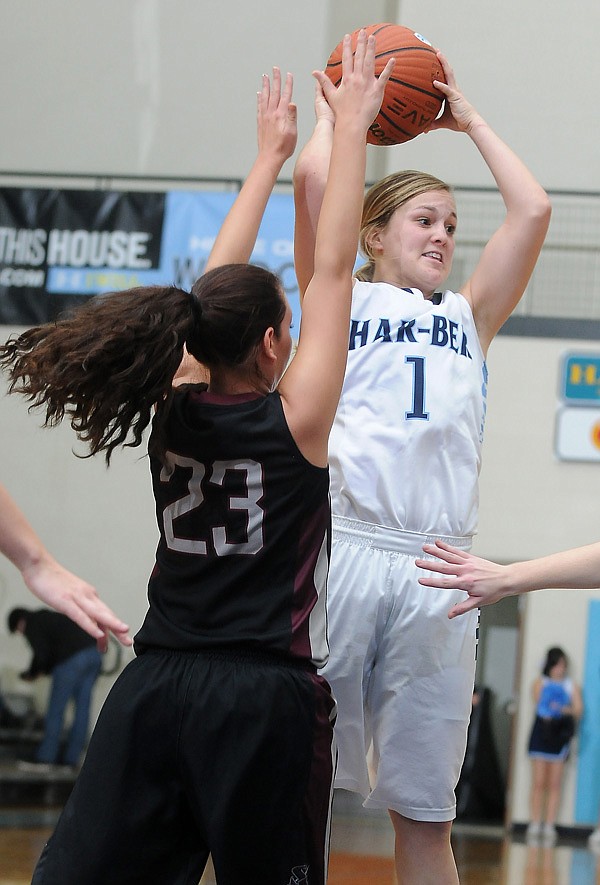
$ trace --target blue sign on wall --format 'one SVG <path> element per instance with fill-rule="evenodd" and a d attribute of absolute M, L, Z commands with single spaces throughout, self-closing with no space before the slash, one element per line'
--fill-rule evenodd
<path fill-rule="evenodd" d="M 582 405 L 587 404 L 597 406 L 600 402 L 600 356 L 594 356 L 590 354 L 567 354 L 564 359 L 563 370 L 562 397 L 567 401 Z"/>

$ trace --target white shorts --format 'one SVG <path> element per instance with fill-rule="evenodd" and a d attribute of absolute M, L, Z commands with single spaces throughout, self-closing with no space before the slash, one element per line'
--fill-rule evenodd
<path fill-rule="evenodd" d="M 452 605 L 464 598 L 465 592 L 424 587 L 416 582 L 421 572 L 414 564 L 415 557 L 423 557 L 422 544 L 436 540 L 434 536 L 398 531 L 335 516 L 328 596 L 328 617 L 331 654 L 323 673 L 330 683 L 339 709 L 335 730 L 340 755 L 335 786 L 363 794 L 366 806 L 394 810 L 413 820 L 446 821 L 455 818 L 455 790 L 464 757 L 474 682 L 478 616 L 477 610 L 450 621 L 447 616 Z M 472 539 L 446 537 L 442 540 L 467 550 Z M 365 758 L 372 743 L 371 772 Z"/>

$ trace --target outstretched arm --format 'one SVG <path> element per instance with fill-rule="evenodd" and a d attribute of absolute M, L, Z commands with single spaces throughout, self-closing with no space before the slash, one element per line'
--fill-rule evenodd
<path fill-rule="evenodd" d="M 291 101 L 293 84 L 292 75 L 288 73 L 282 88 L 280 68 L 274 67 L 272 86 L 267 74 L 263 75 L 261 91 L 257 95 L 257 125 L 258 153 L 255 162 L 220 229 L 206 263 L 204 272 L 225 264 L 246 264 L 250 259 L 268 201 L 284 162 L 293 154 L 297 139 L 297 108 Z M 182 362 L 173 381 L 174 386 L 209 381 L 209 371 L 185 351 Z"/>
<path fill-rule="evenodd" d="M 317 227 L 326 185 L 333 143 L 335 116 L 324 95 L 321 85 L 318 81 L 316 85 L 315 104 L 316 123 L 311 137 L 298 156 L 293 173 L 295 213 L 294 242 L 294 258 L 296 274 L 301 298 L 303 297 L 314 271 L 314 257 Z"/>
<path fill-rule="evenodd" d="M 288 73 L 282 89 L 280 68 L 274 67 L 272 86 L 267 75 L 263 75 L 262 88 L 258 95 L 257 119 L 258 141 L 258 155 L 248 175 L 218 234 L 207 261 L 206 270 L 228 263 L 247 263 L 254 248 L 259 229 L 268 200 L 284 162 L 293 154 L 297 142 L 296 107 L 291 101 L 293 82 L 292 75 Z"/>
<path fill-rule="evenodd" d="M 452 618 L 478 607 L 494 603 L 507 596 L 545 588 L 600 588 L 600 542 L 531 560 L 501 565 L 465 552 L 438 540 L 435 544 L 423 545 L 424 552 L 437 559 L 416 559 L 416 565 L 422 569 L 438 574 L 433 577 L 421 577 L 418 582 L 425 586 L 443 589 L 459 589 L 468 592 L 469 598 L 453 607 L 448 614 Z"/>
<path fill-rule="evenodd" d="M 545 238 L 551 216 L 551 206 L 548 196 L 525 165 L 499 137 L 460 92 L 452 69 L 442 53 L 438 53 L 448 84 L 434 80 L 434 84 L 446 97 L 443 115 L 431 125 L 430 130 L 444 128 L 466 132 L 475 144 L 495 179 L 506 208 L 504 221 L 488 242 L 473 274 L 461 291 L 471 303 L 481 343 L 485 353 L 494 336 L 515 308 L 527 285 Z"/>
<path fill-rule="evenodd" d="M 100 599 L 92 586 L 70 572 L 57 562 L 46 549 L 14 501 L 4 487 L 0 486 L 0 550 L 19 570 L 28 589 L 43 602 L 69 617 L 93 637 L 97 639 L 100 650 L 105 650 L 107 643 L 107 634 L 111 631 L 123 645 L 131 645 L 128 628 Z"/>
<path fill-rule="evenodd" d="M 318 221 L 313 274 L 304 297 L 298 350 L 279 386 L 290 430 L 304 455 L 315 464 L 326 465 L 328 437 L 339 399 L 346 365 L 353 271 L 363 202 L 367 130 L 380 108 L 384 88 L 395 63 L 391 60 L 379 77 L 375 76 L 375 39 L 361 30 L 353 57 L 349 35 L 344 38 L 341 85 L 337 90 L 322 71 L 314 73 L 335 116 L 332 152 L 324 198 Z"/>

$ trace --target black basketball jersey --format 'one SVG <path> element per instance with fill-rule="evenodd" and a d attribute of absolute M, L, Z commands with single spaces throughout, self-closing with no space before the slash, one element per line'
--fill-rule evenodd
<path fill-rule="evenodd" d="M 167 453 L 166 464 L 151 456 L 151 468 L 160 538 L 148 590 L 149 610 L 134 643 L 137 653 L 151 647 L 191 650 L 202 648 L 247 648 L 283 654 L 322 665 L 327 657 L 325 598 L 330 546 L 329 471 L 310 464 L 300 452 L 288 428 L 279 394 L 218 397 L 208 392 L 205 385 L 193 385 L 176 391 L 166 424 Z"/>

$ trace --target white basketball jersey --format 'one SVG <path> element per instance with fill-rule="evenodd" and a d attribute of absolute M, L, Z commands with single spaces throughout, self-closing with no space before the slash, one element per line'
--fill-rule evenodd
<path fill-rule="evenodd" d="M 330 439 L 331 490 L 333 514 L 408 531 L 446 535 L 472 535 L 476 529 L 478 502 L 478 481 L 486 406 L 487 370 L 470 306 L 462 295 L 445 290 L 439 303 L 425 299 L 419 290 L 401 288 L 385 283 L 354 282 L 348 363 L 340 402 Z"/>

